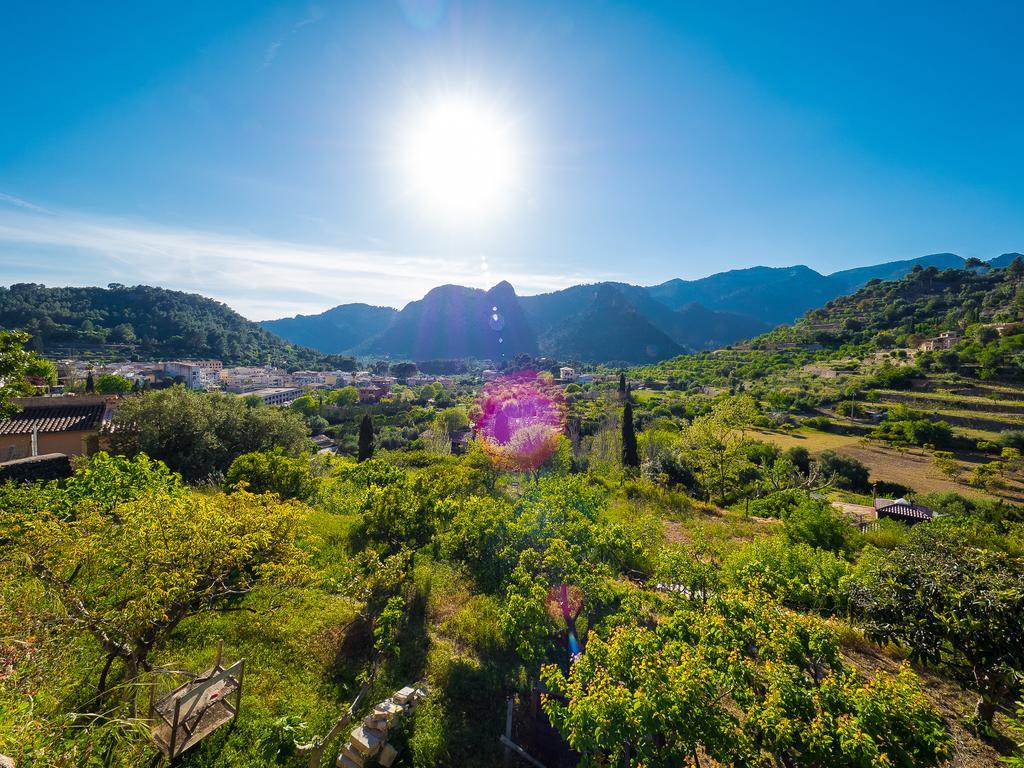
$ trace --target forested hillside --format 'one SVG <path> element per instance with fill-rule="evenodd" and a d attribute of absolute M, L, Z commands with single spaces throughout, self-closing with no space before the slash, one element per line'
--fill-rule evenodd
<path fill-rule="evenodd" d="M 0 287 L 0 329 L 24 330 L 32 334 L 34 348 L 45 353 L 103 349 L 117 344 L 120 353 L 155 358 L 190 357 L 210 357 L 236 364 L 306 365 L 328 360 L 326 355 L 285 341 L 243 317 L 222 303 L 199 295 L 146 286 L 127 286 L 112 284 L 106 288 L 82 287 L 52 288 L 37 284 L 16 284 L 6 288 Z"/>
<path fill-rule="evenodd" d="M 875 353 L 909 347 L 914 353 L 923 341 L 947 330 L 955 333 L 958 339 L 951 350 L 926 351 L 915 357 L 919 365 L 967 372 L 974 371 L 984 378 L 1024 376 L 1024 329 L 1017 324 L 1024 322 L 1024 260 L 1018 257 L 999 269 L 978 268 L 939 270 L 933 267 L 917 268 L 900 281 L 873 280 L 854 294 L 833 299 L 820 309 L 812 310 L 791 327 L 783 327 L 728 349 L 677 358 L 643 369 L 647 377 L 717 386 L 753 382 L 817 361 L 841 358 L 863 359 Z"/>

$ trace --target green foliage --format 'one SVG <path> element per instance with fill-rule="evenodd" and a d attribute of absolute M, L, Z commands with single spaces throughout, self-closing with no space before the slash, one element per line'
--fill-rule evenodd
<path fill-rule="evenodd" d="M 131 391 L 132 387 L 132 382 L 127 378 L 114 374 L 103 374 L 95 381 L 95 391 L 100 394 L 125 394 Z"/>
<path fill-rule="evenodd" d="M 797 506 L 783 513 L 783 532 L 788 541 L 795 544 L 803 543 L 815 548 L 834 553 L 847 553 L 856 546 L 854 531 L 848 520 L 835 510 L 830 502 L 804 498 Z"/>
<path fill-rule="evenodd" d="M 620 625 L 604 637 L 591 637 L 583 654 L 566 675 L 556 666 L 545 667 L 543 678 L 553 695 L 543 699 L 544 709 L 570 745 L 584 756 L 582 765 L 593 766 L 623 762 L 669 768 L 694 760 L 699 750 L 720 763 L 747 765 L 768 764 L 773 758 L 787 764 L 815 766 L 936 765 L 949 756 L 951 744 L 940 717 L 923 694 L 908 668 L 893 676 L 881 674 L 866 682 L 843 662 L 835 634 L 819 620 L 786 612 L 764 595 L 742 596 L 730 594 L 713 599 L 702 609 L 679 612 L 653 627 Z"/>
<path fill-rule="evenodd" d="M 409 739 L 409 748 L 412 754 L 413 764 L 416 768 L 437 768 L 448 764 L 447 735 L 448 730 L 444 709 L 438 697 L 432 695 L 423 701 L 416 710 L 413 721 L 412 733 Z"/>
<path fill-rule="evenodd" d="M 622 463 L 623 467 L 634 468 L 638 468 L 640 464 L 635 426 L 633 418 L 633 410 L 632 403 L 627 399 L 624 406 L 622 421 Z"/>
<path fill-rule="evenodd" d="M 324 355 L 309 349 L 292 345 L 242 317 L 222 303 L 198 295 L 145 286 L 126 287 L 114 284 L 108 288 L 50 288 L 37 284 L 16 284 L 6 288 L 0 287 L 0 328 L 20 328 L 32 334 L 39 346 L 62 345 L 87 349 L 111 343 L 134 345 L 152 359 L 173 359 L 179 357 L 212 357 L 236 364 L 255 365 L 271 363 L 304 367 L 320 364 L 335 367 L 348 358 Z"/>
<path fill-rule="evenodd" d="M 774 491 L 762 497 L 751 499 L 749 503 L 749 513 L 754 516 L 770 518 L 781 518 L 798 503 L 802 495 L 799 491 L 787 490 Z"/>
<path fill-rule="evenodd" d="M 736 551 L 726 562 L 724 569 L 728 582 L 747 591 L 762 590 L 788 607 L 830 615 L 844 612 L 846 606 L 845 579 L 849 572 L 849 566 L 843 558 L 830 552 L 817 549 L 805 543 L 792 543 L 781 537 L 772 537 L 749 545 Z"/>
<path fill-rule="evenodd" d="M 355 387 L 350 385 L 348 386 L 333 390 L 326 396 L 325 402 L 331 405 L 335 405 L 341 407 L 354 405 L 359 402 L 359 390 Z"/>
<path fill-rule="evenodd" d="M 25 377 L 30 377 L 44 381 L 47 385 L 53 386 L 57 384 L 57 372 L 56 365 L 50 360 L 35 356 L 31 356 L 25 368 L 24 373 Z"/>
<path fill-rule="evenodd" d="M 1017 704 L 1016 713 L 1016 717 L 1010 720 L 1009 729 L 1015 739 L 1018 752 L 1016 755 L 1001 758 L 1001 761 L 1010 768 L 1024 768 L 1024 702 Z"/>
<path fill-rule="evenodd" d="M 362 462 L 372 457 L 374 448 L 373 442 L 374 438 L 373 424 L 371 416 L 368 413 L 363 416 L 359 426 L 358 443 L 358 460 Z"/>
<path fill-rule="evenodd" d="M 452 407 L 441 410 L 435 418 L 435 426 L 448 433 L 455 432 L 469 427 L 469 420 L 465 409 L 458 407 Z"/>
<path fill-rule="evenodd" d="M 840 454 L 830 450 L 821 453 L 816 459 L 819 466 L 826 475 L 834 475 L 836 480 L 836 486 L 845 490 L 858 491 L 869 490 L 869 469 L 856 458 Z"/>
<path fill-rule="evenodd" d="M 977 716 L 990 724 L 995 705 L 1012 687 L 1014 676 L 1024 671 L 1024 635 L 1019 630 L 1024 617 L 1024 559 L 986 546 L 976 533 L 985 531 L 979 524 L 970 529 L 954 522 L 943 524 L 935 522 L 914 527 L 907 544 L 887 552 L 870 555 L 858 567 L 858 577 L 850 595 L 853 607 L 864 620 L 867 635 L 878 642 L 905 642 L 914 659 L 942 665 L 966 685 L 977 686 L 980 694 Z"/>
<path fill-rule="evenodd" d="M 267 407 L 250 408 L 242 399 L 231 395 L 193 392 L 177 386 L 167 389 L 147 392 L 140 396 L 125 399 L 115 413 L 109 441 L 114 452 L 130 455 L 144 453 L 162 461 L 189 481 L 200 480 L 227 471 L 233 461 L 243 453 L 278 449 L 289 455 L 299 454 L 307 445 L 308 429 L 299 416 L 286 410 Z"/>
<path fill-rule="evenodd" d="M 29 337 L 24 333 L 0 331 L 0 418 L 6 417 L 15 410 L 10 402 L 11 398 L 22 394 L 22 381 L 32 357 L 23 348 Z"/>
<path fill-rule="evenodd" d="M 272 452 L 252 452 L 243 454 L 234 460 L 228 469 L 225 480 L 231 487 L 243 483 L 254 493 L 273 492 L 283 499 L 309 500 L 317 490 L 317 483 L 313 470 L 314 458 L 306 455 L 295 457 L 288 457 L 277 451 Z"/>
<path fill-rule="evenodd" d="M 295 544 L 296 528 L 303 512 L 297 505 L 239 491 L 232 495 L 183 492 L 176 487 L 169 493 L 159 488 L 160 480 L 131 499 L 111 506 L 88 499 L 76 503 L 73 515 L 62 514 L 61 505 L 39 504 L 32 508 L 10 503 L 0 503 L 0 543 L 4 557 L 19 563 L 24 575 L 44 586 L 52 602 L 52 619 L 70 633 L 87 633 L 101 647 L 109 662 L 122 660 L 124 680 L 134 681 L 150 655 L 183 620 L 198 613 L 220 609 L 261 583 L 296 584 L 306 576 L 305 557 Z M 58 502 L 64 501 L 56 485 L 37 488 L 44 497 L 55 493 Z M 95 471 L 102 472 L 114 462 L 103 460 Z M 134 709 L 133 689 L 128 688 L 130 709 Z M 104 690 L 105 671 L 99 689 Z"/>
<path fill-rule="evenodd" d="M 745 454 L 746 432 L 757 412 L 753 399 L 748 396 L 728 398 L 718 401 L 711 411 L 694 419 L 686 431 L 684 437 L 694 464 L 698 469 L 698 476 L 702 485 L 716 494 L 719 500 L 724 502 L 739 481 L 740 473 L 749 462 Z"/>

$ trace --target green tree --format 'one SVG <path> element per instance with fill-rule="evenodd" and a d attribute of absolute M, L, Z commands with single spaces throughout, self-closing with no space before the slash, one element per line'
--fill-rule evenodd
<path fill-rule="evenodd" d="M 24 376 L 37 378 L 43 380 L 47 385 L 52 387 L 57 384 L 57 370 L 56 366 L 52 361 L 36 356 L 31 356 L 26 366 Z"/>
<path fill-rule="evenodd" d="M 86 381 L 85 388 L 86 393 L 93 393 L 95 390 L 95 382 L 92 370 L 90 370 L 87 375 Z"/>
<path fill-rule="evenodd" d="M 411 362 L 401 362 L 390 365 L 390 374 L 400 381 L 404 381 L 417 373 L 417 367 L 415 363 Z"/>
<path fill-rule="evenodd" d="M 331 391 L 327 396 L 325 401 L 327 404 L 334 405 L 341 407 L 356 405 L 359 401 L 359 390 L 353 386 L 347 386 L 342 388 Z"/>
<path fill-rule="evenodd" d="M 299 455 L 307 446 L 308 429 L 300 416 L 285 409 L 265 407 L 249 407 L 243 399 L 227 394 L 194 392 L 178 386 L 147 392 L 137 397 L 125 399 L 115 413 L 109 439 L 112 451 L 128 455 L 143 453 L 162 461 L 190 482 L 226 472 L 234 459 L 244 453 L 279 449 L 286 455 Z"/>
<path fill-rule="evenodd" d="M 136 335 L 133 326 L 129 323 L 122 323 L 115 326 L 111 331 L 110 340 L 115 343 L 132 344 L 136 342 Z"/>
<path fill-rule="evenodd" d="M 374 448 L 374 435 L 372 419 L 369 413 L 364 414 L 360 423 L 358 435 L 358 461 L 362 462 L 372 457 Z"/>
<path fill-rule="evenodd" d="M 131 391 L 132 387 L 132 382 L 127 378 L 114 374 L 102 374 L 95 383 L 95 391 L 101 394 L 125 394 Z"/>
<path fill-rule="evenodd" d="M 243 454 L 233 461 L 226 474 L 227 484 L 234 486 L 244 482 L 251 491 L 256 493 L 273 492 L 283 499 L 292 499 L 309 500 L 317 490 L 317 483 L 313 470 L 314 458 L 307 455 L 292 457 L 276 452 L 254 452 Z"/>
<path fill-rule="evenodd" d="M 20 332 L 0 331 L 0 418 L 8 416 L 16 409 L 11 402 L 12 398 L 22 393 L 22 382 L 31 359 L 30 354 L 23 349 L 24 345 L 28 340 L 28 335 Z"/>
<path fill-rule="evenodd" d="M 697 468 L 699 479 L 704 488 L 714 491 L 721 503 L 726 500 L 730 492 L 738 483 L 741 471 L 748 463 L 745 450 L 746 432 L 757 413 L 753 399 L 746 395 L 722 399 L 716 404 L 711 411 L 695 418 L 684 434 L 684 439 L 688 443 L 693 462 Z"/>
<path fill-rule="evenodd" d="M 638 468 L 640 464 L 637 439 L 635 428 L 632 403 L 627 399 L 624 406 L 622 420 L 622 464 L 624 468 Z"/>
<path fill-rule="evenodd" d="M 135 498 L 110 507 L 87 499 L 77 504 L 72 515 L 45 503 L 29 510 L 22 504 L 0 504 L 0 542 L 6 556 L 44 586 L 55 607 L 50 621 L 73 633 L 84 632 L 92 636 L 107 657 L 97 685 L 101 693 L 107 688 L 108 674 L 119 659 L 124 680 L 131 683 L 149 666 L 149 656 L 183 620 L 197 613 L 220 610 L 264 581 L 283 584 L 300 582 L 307 575 L 304 556 L 295 543 L 295 532 L 303 508 L 269 495 L 259 496 L 244 492 L 231 494 L 169 493 L 158 485 L 135 489 Z M 134 689 L 129 687 L 129 708 L 134 710 Z"/>
<path fill-rule="evenodd" d="M 844 610 L 847 602 L 844 580 L 851 569 L 845 559 L 829 552 L 814 548 L 804 543 L 791 543 L 782 537 L 772 537 L 747 545 L 730 555 L 723 569 L 730 583 L 747 591 L 763 590 L 788 607 L 830 615 Z"/>
<path fill-rule="evenodd" d="M 874 552 L 864 559 L 851 592 L 851 606 L 864 621 L 867 636 L 879 642 L 899 642 L 907 645 L 914 660 L 943 665 L 964 684 L 979 691 L 975 715 L 984 723 L 991 723 L 997 703 L 1011 691 L 1015 676 L 1024 672 L 1024 634 L 1019 630 L 1024 622 L 1024 562 L 1021 558 L 980 545 L 967 535 L 970 531 L 959 524 L 935 522 L 913 528 L 907 544 L 886 552 Z"/>
<path fill-rule="evenodd" d="M 799 504 L 783 513 L 783 534 L 792 543 L 805 543 L 815 548 L 835 553 L 847 553 L 855 547 L 855 531 L 848 520 L 841 515 L 828 501 L 821 501 L 811 498 L 804 498 Z"/>
<path fill-rule="evenodd" d="M 457 407 L 452 407 L 441 410 L 434 419 L 434 427 L 449 434 L 469 427 L 469 420 L 465 409 Z"/>
<path fill-rule="evenodd" d="M 950 743 L 940 717 L 921 690 L 915 675 L 905 666 L 895 677 L 880 672 L 867 682 L 843 661 L 837 636 L 822 620 L 783 610 L 765 594 L 740 595 L 731 593 L 713 598 L 704 606 L 681 610 L 652 626 L 626 624 L 611 629 L 606 636 L 591 634 L 584 652 L 566 674 L 556 666 L 545 666 L 542 677 L 552 694 L 543 698 L 543 708 L 570 745 L 583 755 L 582 766 L 622 765 L 664 768 L 701 763 L 701 753 L 724 765 L 773 765 L 858 768 L 871 765 L 912 766 L 936 765 L 951 754 Z"/>

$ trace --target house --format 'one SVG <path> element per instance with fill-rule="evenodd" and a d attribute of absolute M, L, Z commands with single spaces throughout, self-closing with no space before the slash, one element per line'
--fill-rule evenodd
<path fill-rule="evenodd" d="M 0 420 L 0 462 L 45 454 L 58 453 L 70 456 L 88 454 L 96 448 L 100 429 L 109 419 L 116 399 L 102 396 L 66 396 L 62 397 L 37 397 L 15 398 L 12 402 L 21 409 L 8 419 Z"/>
<path fill-rule="evenodd" d="M 888 518 L 913 525 L 920 522 L 931 520 L 934 516 L 934 511 L 928 507 L 916 504 L 902 497 L 894 500 L 878 498 L 873 499 L 873 506 L 878 519 Z"/>
<path fill-rule="evenodd" d="M 564 366 L 559 368 L 559 377 L 562 382 L 573 382 L 576 378 L 577 372 L 572 367 Z"/>
<path fill-rule="evenodd" d="M 266 405 L 286 405 L 304 394 L 304 389 L 295 387 L 268 387 L 266 388 L 257 389 L 244 393 L 247 396 L 254 396 L 259 397 Z"/>
<path fill-rule="evenodd" d="M 239 366 L 241 367 L 225 368 L 219 371 L 220 382 L 228 391 L 241 394 L 268 388 L 279 388 L 290 387 L 292 383 L 291 377 L 284 371 L 270 367 L 257 367 Z"/>
<path fill-rule="evenodd" d="M 325 434 L 311 436 L 311 441 L 316 445 L 318 453 L 323 454 L 332 453 L 336 453 L 337 443 Z"/>
<path fill-rule="evenodd" d="M 315 371 L 297 371 L 291 374 L 292 382 L 295 386 L 317 386 L 321 387 L 334 383 L 334 376 L 329 383 L 326 373 Z"/>
<path fill-rule="evenodd" d="M 188 361 L 172 361 L 164 364 L 164 373 L 166 377 L 174 379 L 182 379 L 183 383 L 190 389 L 197 390 L 206 389 L 219 384 L 223 365 L 221 361 L 211 360 L 190 360 Z"/>
<path fill-rule="evenodd" d="M 927 339 L 920 344 L 918 348 L 922 351 L 933 351 L 949 349 L 955 346 L 962 339 L 956 331 L 945 331 L 933 338 Z"/>

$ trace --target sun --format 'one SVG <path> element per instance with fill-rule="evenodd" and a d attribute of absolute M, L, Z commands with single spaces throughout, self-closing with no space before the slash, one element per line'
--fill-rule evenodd
<path fill-rule="evenodd" d="M 490 217 L 510 202 L 520 177 L 521 157 L 512 122 L 494 108 L 467 98 L 447 97 L 427 106 L 409 122 L 404 139 L 402 163 L 411 192 L 432 214 L 459 223 L 470 223 Z"/>

